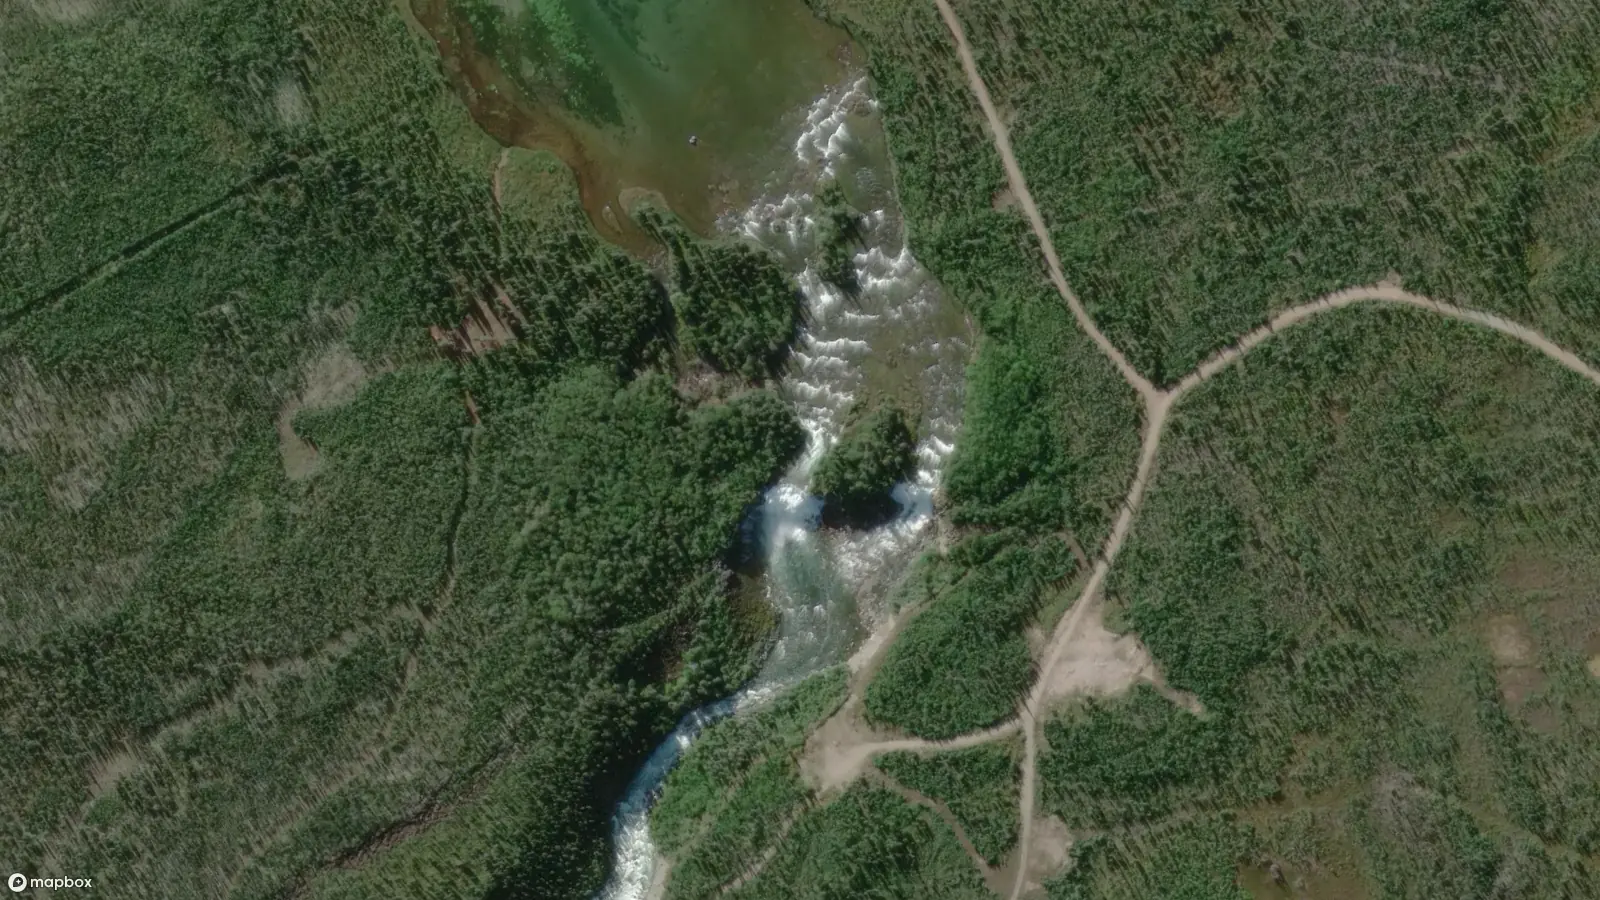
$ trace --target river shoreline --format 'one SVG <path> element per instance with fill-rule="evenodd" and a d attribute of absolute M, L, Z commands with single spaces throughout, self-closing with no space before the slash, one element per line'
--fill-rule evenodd
<path fill-rule="evenodd" d="M 831 89 L 805 109 L 787 166 L 776 173 L 760 201 L 719 221 L 717 230 L 761 244 L 786 264 L 805 298 L 807 325 L 793 347 L 789 370 L 776 388 L 795 410 L 809 437 L 805 454 L 766 494 L 746 526 L 746 540 L 762 562 L 759 572 L 763 597 L 778 619 L 771 647 L 757 677 L 737 694 L 689 714 L 636 774 L 613 819 L 613 874 L 596 900 L 648 900 L 664 893 L 669 864 L 658 855 L 648 833 L 649 810 L 673 766 L 704 728 L 724 717 L 751 711 L 810 675 L 846 662 L 888 614 L 889 591 L 936 535 L 935 498 L 960 425 L 964 371 L 973 341 L 966 321 L 912 256 L 896 202 L 886 143 L 868 80 L 858 74 Z M 811 470 L 838 437 L 858 401 L 893 398 L 918 418 L 917 472 L 894 490 L 899 514 L 879 527 L 858 531 L 822 529 L 820 501 L 806 490 Z M 855 207 L 866 211 L 851 265 L 858 290 L 848 292 L 822 278 L 821 192 L 835 184 Z"/>

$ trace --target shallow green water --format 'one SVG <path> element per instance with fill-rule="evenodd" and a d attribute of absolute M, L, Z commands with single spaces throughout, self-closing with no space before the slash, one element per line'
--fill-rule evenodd
<path fill-rule="evenodd" d="M 813 17 L 803 0 L 413 0 L 413 7 L 456 72 L 481 123 L 505 143 L 554 149 L 578 172 L 591 213 L 616 228 L 625 229 L 620 210 L 630 189 L 657 192 L 693 227 L 706 232 L 718 213 L 744 205 L 758 192 L 784 146 L 795 113 L 843 76 L 852 49 L 847 35 Z"/>

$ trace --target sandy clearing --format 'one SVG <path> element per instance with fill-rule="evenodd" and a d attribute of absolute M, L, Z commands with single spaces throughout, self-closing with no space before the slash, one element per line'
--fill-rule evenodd
<path fill-rule="evenodd" d="M 1493 617 L 1486 623 L 1485 640 L 1495 664 L 1495 675 L 1502 697 L 1513 712 L 1524 712 L 1523 707 L 1527 700 L 1546 686 L 1548 678 L 1539 666 L 1534 638 L 1527 625 L 1519 616 L 1508 614 Z"/>
<path fill-rule="evenodd" d="M 1058 874 L 1068 862 L 1073 841 L 1067 826 L 1056 816 L 1048 816 L 1037 819 L 1030 830 L 1032 837 L 1018 861 L 1019 869 L 1017 882 L 1022 884 L 1024 892 L 1042 890 L 1046 880 Z"/>
<path fill-rule="evenodd" d="M 653 857 L 652 878 L 644 896 L 644 900 L 663 900 L 666 894 L 666 889 L 669 882 L 672 868 L 672 861 L 658 852 L 654 852 Z"/>
<path fill-rule="evenodd" d="M 303 481 L 314 475 L 320 466 L 320 452 L 312 442 L 300 436 L 293 428 L 292 421 L 301 409 L 300 401 L 296 398 L 288 401 L 281 407 L 275 424 L 280 454 L 286 477 L 291 481 Z"/>
<path fill-rule="evenodd" d="M 1137 636 L 1131 633 L 1117 634 L 1106 628 L 1104 622 L 1104 603 L 1090 603 L 1079 628 L 1062 647 L 1044 695 L 1048 700 L 1071 697 L 1110 697 L 1125 693 L 1138 684 L 1149 684 L 1180 705 L 1198 712 L 1198 700 L 1168 688 L 1148 650 Z"/>
<path fill-rule="evenodd" d="M 347 403 L 355 397 L 371 375 L 346 344 L 338 343 L 330 346 L 306 366 L 302 378 L 303 387 L 300 393 L 286 401 L 280 408 L 276 423 L 280 454 L 287 477 L 292 481 L 304 480 L 314 475 L 320 464 L 320 452 L 314 444 L 299 435 L 293 428 L 293 419 L 303 409 L 327 409 Z"/>
<path fill-rule="evenodd" d="M 311 104 L 298 80 L 288 76 L 279 81 L 273 95 L 272 110 L 281 126 L 292 129 L 304 124 L 311 118 Z"/>
<path fill-rule="evenodd" d="M 1496 663 L 1502 666 L 1528 666 L 1536 663 L 1533 640 L 1526 626 L 1516 615 L 1501 615 L 1490 620 L 1487 629 L 1487 640 L 1490 651 Z"/>
<path fill-rule="evenodd" d="M 802 778 L 821 795 L 830 795 L 842 791 L 864 774 L 875 756 L 895 751 L 938 752 L 958 750 L 978 746 L 1013 735 L 1020 729 L 1019 719 L 1013 719 L 988 729 L 963 735 L 948 741 L 893 737 L 873 727 L 864 717 L 860 693 L 854 691 L 844 706 L 811 734 L 800 759 Z"/>

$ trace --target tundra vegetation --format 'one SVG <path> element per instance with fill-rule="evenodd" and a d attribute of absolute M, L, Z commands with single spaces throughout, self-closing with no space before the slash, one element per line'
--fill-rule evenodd
<path fill-rule="evenodd" d="M 1042 709 L 1038 813 L 1060 818 L 1074 838 L 1070 864 L 1038 890 L 1052 898 L 1584 898 L 1600 891 L 1595 839 L 1600 729 L 1600 568 L 1595 567 L 1600 397 L 1589 384 L 1499 334 L 1413 310 L 1355 307 L 1278 334 L 1174 408 L 1146 499 L 1105 587 L 1111 627 L 1140 636 L 1169 686 L 1193 695 L 1198 715 L 1149 686 Z M 1172 384 L 1275 312 L 1336 289 L 1388 279 L 1445 302 L 1502 314 L 1600 366 L 1600 223 L 1589 213 L 1599 181 L 1600 15 L 1591 5 L 1559 2 L 1251 3 L 954 2 L 1071 283 L 1116 346 L 1157 386 Z M 948 600 L 1005 555 L 970 551 L 987 541 L 1037 554 L 1051 538 L 1096 553 L 1129 485 L 1140 429 L 1133 396 L 1071 320 L 1043 267 L 934 4 L 812 0 L 862 42 L 888 125 L 915 254 L 973 314 L 984 336 L 969 376 L 966 422 L 943 500 L 960 539 L 918 571 L 902 599 L 918 609 L 862 694 L 868 720 L 924 737 L 951 738 L 1010 717 L 1029 684 L 1024 628 L 1052 625 L 1066 565 L 1048 570 L 1044 597 L 1019 614 L 1012 591 L 974 590 L 970 613 Z M 971 751 L 930 749 L 877 757 L 879 773 L 957 808 Z M 1017 651 L 955 653 L 933 634 L 959 609 L 979 642 L 990 620 Z M 769 867 L 740 891 L 750 896 L 796 896 L 807 882 L 795 870 Z M 1012 657 L 1021 662 L 1007 701 L 980 702 Z M 841 820 L 835 839 L 868 845 Z"/>
<path fill-rule="evenodd" d="M 22 872 L 89 872 L 112 897 L 589 897 L 607 874 L 609 815 L 632 770 L 686 710 L 730 692 L 750 677 L 762 639 L 758 620 L 738 605 L 728 568 L 745 511 L 804 446 L 790 408 L 745 377 L 781 358 L 793 329 L 793 285 L 758 251 L 731 245 L 681 245 L 694 283 L 680 286 L 600 241 L 583 218 L 570 177 L 525 151 L 504 152 L 477 129 L 438 69 L 437 57 L 390 3 L 300 1 L 285 3 L 20 3 L 0 14 L 0 154 L 0 616 L 1 789 L 8 798 L 0 854 Z M 731 371 L 715 405 L 698 405 L 674 387 L 683 345 Z M 681 293 L 727 314 L 710 339 Z"/>
<path fill-rule="evenodd" d="M 680 238 L 656 270 L 601 243 L 549 161 L 486 140 L 397 6 L 372 0 L 190 3 L 27 0 L 0 18 L 0 558 L 1 856 L 25 871 L 82 870 L 118 897 L 587 897 L 605 878 L 607 816 L 635 766 L 684 711 L 747 680 L 761 636 L 731 597 L 726 565 L 743 511 L 804 440 L 786 406 L 764 390 L 796 328 L 793 287 L 750 248 Z M 1112 626 L 1140 636 L 1169 685 L 1196 698 L 1198 714 L 1151 688 L 1042 707 L 1037 807 L 1074 835 L 1069 864 L 1038 889 L 1053 900 L 1100 898 L 1588 898 L 1600 895 L 1600 394 L 1502 336 L 1412 310 L 1352 308 L 1278 334 L 1175 407 L 1139 517 L 1105 585 Z M 1390 278 L 1440 300 L 1504 314 L 1599 365 L 1600 10 L 1577 0 L 1364 0 L 1349 2 L 955 2 L 1072 286 L 1144 378 L 1169 385 L 1275 312 L 1330 290 Z M 914 253 L 974 317 L 983 337 L 968 378 L 966 421 L 941 497 L 953 540 L 901 588 L 909 623 L 861 691 L 868 724 L 927 738 L 957 737 L 1010 719 L 1034 679 L 1027 629 L 1052 627 L 1063 596 L 1110 534 L 1138 461 L 1140 406 L 1054 292 L 933 3 L 810 0 L 860 42 L 887 124 Z M 987 897 L 980 870 L 938 811 L 907 801 L 896 785 L 943 803 L 987 863 L 1001 860 L 1023 831 L 1000 815 L 1022 788 L 1006 744 L 878 757 L 872 776 L 820 797 L 800 774 L 807 731 L 843 701 L 842 673 L 803 683 L 764 711 L 713 728 L 669 781 L 653 822 L 674 870 L 669 896 L 803 899 Z M 695 354 L 725 379 L 724 402 L 697 403 L 673 379 Z M 586 60 L 551 57 L 562 98 L 604 119 L 603 98 L 584 101 Z M 539 1 L 524 24 L 559 49 L 562 4 Z"/>
<path fill-rule="evenodd" d="M 878 759 L 877 767 L 897 783 L 945 805 L 949 810 L 977 851 L 992 865 L 1000 864 L 1018 839 L 1017 802 L 1019 787 L 1019 748 L 1014 745 L 995 745 L 991 744 L 929 756 L 908 752 L 890 753 Z"/>

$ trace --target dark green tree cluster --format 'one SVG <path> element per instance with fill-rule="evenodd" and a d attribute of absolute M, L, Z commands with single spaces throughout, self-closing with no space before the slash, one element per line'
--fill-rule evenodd
<path fill-rule="evenodd" d="M 777 376 L 800 325 L 801 300 L 797 290 L 764 252 L 741 244 L 706 244 L 680 260 L 677 270 L 680 293 L 677 298 L 682 340 L 717 370 L 741 375 L 751 381 L 764 381 Z"/>
<path fill-rule="evenodd" d="M 804 300 L 794 284 L 768 252 L 738 240 L 698 241 L 666 214 L 646 208 L 636 215 L 642 227 L 668 248 L 680 340 L 714 369 L 760 383 L 777 376 L 800 327 Z"/>
<path fill-rule="evenodd" d="M 830 523 L 860 527 L 883 521 L 894 514 L 896 505 L 890 491 L 915 471 L 915 439 L 904 411 L 894 403 L 886 403 L 866 413 L 847 425 L 839 440 L 819 461 L 811 477 L 810 490 L 824 501 L 824 520 Z"/>
<path fill-rule="evenodd" d="M 7 165 L 0 189 L 0 563 L 6 597 L 0 717 L 21 724 L 0 753 L 0 786 L 15 802 L 0 830 L 0 854 L 30 873 L 49 859 L 73 859 L 122 892 L 187 897 L 591 896 L 606 876 L 610 812 L 639 761 L 687 709 L 729 692 L 749 676 L 763 637 L 734 600 L 729 565 L 746 509 L 805 443 L 789 407 L 766 391 L 733 392 L 716 406 L 697 406 L 673 389 L 671 349 L 681 335 L 663 282 L 588 231 L 570 187 L 553 189 L 537 222 L 500 209 L 487 176 L 501 149 L 475 130 L 422 46 L 390 5 L 296 0 L 264 12 L 248 2 L 104 9 L 80 22 L 44 24 L 49 5 L 0 18 Z"/>
<path fill-rule="evenodd" d="M 976 850 L 992 865 L 999 865 L 1016 845 L 1019 829 L 1017 813 L 1020 787 L 1020 748 L 1013 744 L 989 745 L 926 756 L 908 752 L 897 752 L 877 758 L 875 765 L 899 784 L 945 803 Z"/>
<path fill-rule="evenodd" d="M 1034 665 L 1022 633 L 1038 608 L 1045 586 L 1063 578 L 1074 569 L 1070 555 L 1059 541 L 1046 539 L 1035 545 L 1019 542 L 1018 535 L 1005 533 L 968 539 L 950 551 L 948 559 L 937 564 L 951 568 L 951 585 L 939 591 L 905 628 L 865 691 L 865 710 L 871 721 L 898 727 L 918 736 L 937 740 L 992 726 L 1010 718 L 1034 677 Z"/>
<path fill-rule="evenodd" d="M 823 279 L 849 296 L 860 294 L 860 285 L 854 263 L 855 250 L 864 244 L 864 217 L 849 201 L 838 181 L 829 183 L 817 196 L 818 212 L 818 238 L 821 248 L 820 272 Z"/>

